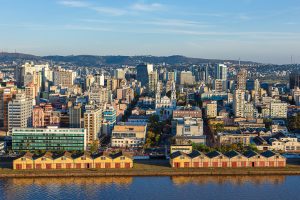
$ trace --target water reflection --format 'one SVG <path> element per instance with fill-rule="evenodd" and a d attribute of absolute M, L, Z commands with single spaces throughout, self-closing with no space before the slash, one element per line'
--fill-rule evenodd
<path fill-rule="evenodd" d="M 31 185 L 46 186 L 52 184 L 57 186 L 74 185 L 110 185 L 112 184 L 125 186 L 131 184 L 133 179 L 132 177 L 103 177 L 87 178 L 73 177 L 71 178 L 14 178 L 8 179 L 9 183 L 16 186 L 26 186 Z"/>
<path fill-rule="evenodd" d="M 205 185 L 211 183 L 221 185 L 229 183 L 233 185 L 241 185 L 250 183 L 256 185 L 260 185 L 270 183 L 268 184 L 279 185 L 284 183 L 286 179 L 286 176 L 189 176 L 191 177 L 183 176 L 175 176 L 171 177 L 172 181 L 175 185 L 196 184 L 201 185 Z"/>

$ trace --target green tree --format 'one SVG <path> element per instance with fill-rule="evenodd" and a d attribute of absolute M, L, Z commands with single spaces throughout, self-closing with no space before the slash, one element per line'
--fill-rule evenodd
<path fill-rule="evenodd" d="M 90 147 L 90 152 L 92 153 L 96 153 L 98 150 L 99 146 L 97 142 L 98 141 L 93 141 L 93 142 Z"/>

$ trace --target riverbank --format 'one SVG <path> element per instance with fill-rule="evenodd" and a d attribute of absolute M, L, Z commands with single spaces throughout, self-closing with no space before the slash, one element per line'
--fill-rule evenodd
<path fill-rule="evenodd" d="M 179 169 L 169 167 L 167 162 L 163 161 L 153 161 L 149 162 L 145 161 L 134 163 L 134 167 L 131 169 L 82 169 L 78 170 L 74 169 L 68 170 L 22 170 L 0 169 L 0 178 L 31 178 L 54 177 L 111 177 L 118 176 L 122 177 L 131 176 L 189 176 L 210 175 L 214 176 L 227 175 L 300 175 L 300 165 L 290 164 L 284 168 L 179 168 Z"/>

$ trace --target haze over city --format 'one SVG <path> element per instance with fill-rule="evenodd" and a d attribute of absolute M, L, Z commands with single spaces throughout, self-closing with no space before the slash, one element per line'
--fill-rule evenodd
<path fill-rule="evenodd" d="M 110 55 L 152 55 L 156 56 L 179 55 L 201 58 L 230 59 L 240 59 L 266 63 L 283 64 L 290 64 L 292 55 L 295 63 L 300 61 L 300 40 L 299 28 L 300 2 L 295 0 L 276 1 L 272 0 L 192 0 L 186 1 L 172 0 L 153 1 L 127 0 L 103 1 L 87 0 L 57 0 L 45 1 L 29 0 L 25 1 L 19 0 L 1 0 L 0 17 L 0 28 L 1 32 L 0 43 L 0 51 L 28 53 L 36 55 L 68 55 L 75 54 Z"/>

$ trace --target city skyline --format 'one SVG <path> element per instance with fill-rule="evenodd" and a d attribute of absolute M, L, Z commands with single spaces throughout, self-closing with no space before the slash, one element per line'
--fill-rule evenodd
<path fill-rule="evenodd" d="M 246 60 L 266 63 L 287 64 L 291 62 L 291 55 L 295 63 L 300 62 L 299 47 L 300 39 L 298 18 L 299 18 L 300 2 L 289 0 L 283 2 L 267 0 L 263 2 L 256 0 L 217 0 L 213 2 L 205 0 L 198 1 L 192 0 L 188 3 L 179 1 L 143 1 L 135 0 L 115 1 L 73 0 L 38 1 L 30 0 L 25 2 L 20 0 L 6 1 L 1 1 L 0 24 L 2 35 L 0 39 L 1 51 L 29 53 L 36 55 L 70 55 L 74 54 L 111 55 L 149 55 L 158 56 L 181 55 L 200 58 Z"/>

